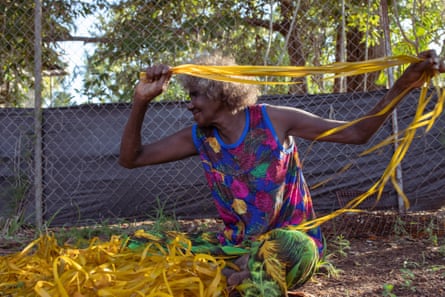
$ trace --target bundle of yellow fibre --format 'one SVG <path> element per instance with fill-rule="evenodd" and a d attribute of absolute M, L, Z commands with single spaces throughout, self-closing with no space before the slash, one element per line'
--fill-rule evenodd
<path fill-rule="evenodd" d="M 166 245 L 162 245 L 154 239 L 137 249 L 128 248 L 128 239 L 124 239 L 118 236 L 112 236 L 108 242 L 101 242 L 97 238 L 92 240 L 87 248 L 80 248 L 58 245 L 54 236 L 45 234 L 31 243 L 19 253 L 0 257 L 0 296 L 82 297 L 99 296 L 123 296 L 178 297 L 197 296 L 201 297 L 220 296 L 226 296 L 225 287 L 225 279 L 220 272 L 225 265 L 224 260 L 204 254 L 192 254 L 190 241 L 178 234 L 174 240 Z"/>
<path fill-rule="evenodd" d="M 190 75 L 207 79 L 238 83 L 257 84 L 267 85 L 268 84 L 290 84 L 295 83 L 289 81 L 285 82 L 254 80 L 250 78 L 258 77 L 291 77 L 296 78 L 319 74 L 330 74 L 325 80 L 345 76 L 351 76 L 363 74 L 371 72 L 380 71 L 393 66 L 397 66 L 422 61 L 418 57 L 406 55 L 393 56 L 378 58 L 365 61 L 349 62 L 338 62 L 321 66 L 269 66 L 247 65 L 203 65 L 187 64 L 176 66 L 171 68 L 172 74 L 183 74 Z M 139 79 L 142 81 L 146 80 L 146 72 L 139 72 Z"/>

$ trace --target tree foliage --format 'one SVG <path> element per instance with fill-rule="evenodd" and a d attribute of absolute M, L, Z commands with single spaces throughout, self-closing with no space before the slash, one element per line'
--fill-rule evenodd
<path fill-rule="evenodd" d="M 217 51 L 234 56 L 240 64 L 267 65 L 321 65 L 337 61 L 357 61 L 385 55 L 381 19 L 381 1 L 367 1 L 343 0 L 334 2 L 325 0 L 207 0 L 135 0 L 95 1 L 54 0 L 44 1 L 43 14 L 44 66 L 49 69 L 55 65 L 64 66 L 60 58 L 59 42 L 73 40 L 96 43 L 96 50 L 86 58 L 87 69 L 84 80 L 83 95 L 97 102 L 125 102 L 130 100 L 139 70 L 156 63 L 166 63 L 172 66 L 187 62 L 198 53 Z M 0 6 L 2 10 L 0 38 L 0 52 L 2 63 L 0 82 L 2 101 L 14 105 L 25 97 L 32 86 L 33 73 L 33 4 L 29 1 L 3 1 Z M 389 11 L 392 54 L 414 54 L 434 44 L 439 45 L 444 36 L 444 10 L 442 0 L 406 0 L 389 2 Z M 378 73 L 346 80 L 346 89 L 339 81 L 333 82 L 325 81 L 318 77 L 304 79 L 290 87 L 268 87 L 267 92 L 272 93 L 292 92 L 296 94 L 339 91 L 369 90 L 381 87 Z M 96 15 L 100 29 L 94 37 L 72 36 L 76 16 Z M 163 99 L 183 99 L 177 88 L 173 86 Z M 59 94 L 62 101 L 67 102 L 66 94 Z"/>
<path fill-rule="evenodd" d="M 167 63 L 174 65 L 185 62 L 198 53 L 217 50 L 234 56 L 240 64 L 305 65 L 319 65 L 341 60 L 354 61 L 372 58 L 385 55 L 380 14 L 380 1 L 323 1 L 305 0 L 297 1 L 281 0 L 269 1 L 259 0 L 241 1 L 237 0 L 219 1 L 142 1 L 134 0 L 120 2 L 113 6 L 108 18 L 104 18 L 103 27 L 108 29 L 106 37 L 114 42 L 100 44 L 90 61 L 91 70 L 95 69 L 88 78 L 88 96 L 114 98 L 121 101 L 129 100 L 137 72 L 146 66 L 155 63 Z M 403 4 L 393 2 L 390 8 L 391 29 L 393 41 L 394 53 L 408 53 L 412 54 L 425 49 L 433 42 L 438 42 L 443 33 L 443 20 L 439 16 L 444 13 L 444 8 L 440 8 L 439 0 L 419 1 L 410 0 Z M 296 93 L 341 91 L 330 83 L 316 77 L 304 80 L 288 88 L 279 87 L 269 88 L 269 92 L 289 92 Z M 347 91 L 362 90 L 370 90 L 383 87 L 378 84 L 379 73 L 347 80 Z M 415 29 L 411 30 L 406 23 L 411 20 L 415 21 Z M 340 44 L 342 31 L 345 32 L 344 44 Z M 104 86 L 111 84 L 119 87 L 108 89 Z M 340 56 L 343 45 L 344 57 Z M 431 24 L 432 19 L 436 19 L 436 24 Z M 402 27 L 410 33 L 402 32 Z"/>
<path fill-rule="evenodd" d="M 34 28 L 35 2 L 23 0 L 2 0 L 0 4 L 0 59 L 1 63 L 0 72 L 0 104 L 7 106 L 21 106 L 28 101 L 32 93 L 34 82 L 34 50 L 35 42 Z M 91 14 L 106 1 L 95 1 L 97 2 L 67 0 L 63 1 L 57 0 L 42 1 L 42 66 L 44 71 L 52 71 L 65 68 L 66 64 L 60 58 L 61 50 L 56 41 L 70 39 L 70 33 L 75 27 L 75 21 L 77 17 Z"/>

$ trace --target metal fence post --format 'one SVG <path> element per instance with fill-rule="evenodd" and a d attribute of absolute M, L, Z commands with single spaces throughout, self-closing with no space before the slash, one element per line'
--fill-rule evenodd
<path fill-rule="evenodd" d="M 34 188 L 36 213 L 35 216 L 37 228 L 41 229 L 43 221 L 42 201 L 43 191 L 42 166 L 42 109 L 41 105 L 42 87 L 42 33 L 42 14 L 41 1 L 35 0 L 35 14 L 34 18 L 35 36 L 34 45 L 35 53 L 34 59 L 35 67 L 34 71 L 35 81 L 35 87 L 34 94 L 35 98 L 34 107 L 34 130 L 35 136 L 34 159 L 35 172 L 34 181 Z"/>
<path fill-rule="evenodd" d="M 384 47 L 386 56 L 392 56 L 392 51 L 390 41 L 390 33 L 388 11 L 388 5 L 387 0 L 381 0 L 381 10 L 382 24 L 384 35 Z M 395 135 L 394 144 L 394 150 L 396 150 L 398 146 L 398 135 L 397 137 L 399 131 L 398 122 L 397 108 L 395 108 L 392 114 L 392 122 L 393 134 Z M 399 163 L 396 169 L 396 179 L 399 186 L 403 191 L 403 180 L 402 169 Z M 388 87 L 392 87 L 394 83 L 394 74 L 391 67 L 387 69 L 388 79 Z M 400 213 L 405 212 L 405 204 L 403 198 L 399 193 L 398 196 L 398 208 Z"/>

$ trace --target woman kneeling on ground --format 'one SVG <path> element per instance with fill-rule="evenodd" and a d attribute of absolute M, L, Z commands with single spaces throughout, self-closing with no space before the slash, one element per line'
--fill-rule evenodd
<path fill-rule="evenodd" d="M 157 65 L 146 69 L 146 79 L 136 85 L 131 113 L 123 133 L 119 161 L 123 167 L 132 168 L 180 160 L 195 155 L 199 155 L 218 212 L 225 225 L 224 230 L 213 239 L 223 246 L 236 246 L 247 247 L 249 252 L 233 262 L 240 267 L 240 271 L 224 269 L 228 286 L 236 294 L 245 294 L 240 283 L 266 281 L 279 290 L 276 297 L 302 286 L 313 274 L 323 249 L 322 235 L 318 227 L 306 232 L 291 230 L 285 227 L 298 225 L 315 217 L 309 190 L 302 171 L 295 138 L 351 144 L 365 144 L 383 123 L 393 109 L 388 109 L 384 115 L 369 117 L 335 133 L 318 140 L 318 136 L 329 130 L 346 124 L 346 122 L 323 118 L 297 108 L 256 103 L 259 94 L 255 85 L 223 82 L 184 75 L 180 76 L 180 81 L 189 94 L 191 100 L 187 106 L 196 123 L 158 141 L 147 144 L 141 144 L 142 124 L 150 102 L 167 89 L 172 74 L 169 65 Z M 423 61 L 411 64 L 393 86 L 366 115 L 375 115 L 395 100 L 406 89 L 412 90 L 423 85 L 422 74 L 444 72 L 445 66 L 433 50 L 419 54 Z M 193 63 L 211 65 L 236 65 L 232 59 L 216 55 L 197 58 Z"/>

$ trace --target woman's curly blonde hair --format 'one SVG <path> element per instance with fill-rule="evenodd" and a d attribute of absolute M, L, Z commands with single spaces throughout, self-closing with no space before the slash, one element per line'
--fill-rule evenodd
<path fill-rule="evenodd" d="M 255 84 L 248 84 L 225 82 L 201 78 L 188 75 L 180 75 L 178 79 L 183 88 L 188 91 L 195 89 L 205 90 L 206 97 L 212 100 L 220 100 L 232 111 L 238 111 L 243 109 L 248 106 L 253 105 L 257 102 L 259 91 Z M 235 61 L 232 57 L 224 56 L 218 53 L 219 54 L 207 54 L 198 56 L 190 62 L 191 64 L 202 65 L 237 65 Z"/>

